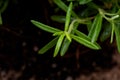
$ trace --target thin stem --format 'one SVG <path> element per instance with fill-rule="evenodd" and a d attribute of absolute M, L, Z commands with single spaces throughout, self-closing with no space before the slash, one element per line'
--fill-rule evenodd
<path fill-rule="evenodd" d="M 111 37 L 110 43 L 114 42 L 113 41 L 114 31 L 114 27 L 115 25 L 112 19 L 111 24 L 112 26 Z"/>

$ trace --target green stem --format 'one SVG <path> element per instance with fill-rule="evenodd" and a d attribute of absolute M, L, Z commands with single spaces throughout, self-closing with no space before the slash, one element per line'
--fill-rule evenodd
<path fill-rule="evenodd" d="M 112 26 L 111 37 L 110 43 L 114 42 L 113 41 L 114 33 L 114 28 L 115 24 L 114 24 L 113 20 L 110 22 Z"/>

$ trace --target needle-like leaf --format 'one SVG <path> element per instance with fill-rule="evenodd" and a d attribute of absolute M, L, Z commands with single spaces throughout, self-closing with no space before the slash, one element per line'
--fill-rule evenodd
<path fill-rule="evenodd" d="M 68 49 L 71 42 L 66 38 L 65 38 L 62 45 L 60 53 L 61 57 L 62 56 L 65 54 Z"/>
<path fill-rule="evenodd" d="M 101 15 L 99 13 L 95 18 L 93 22 L 93 24 L 88 35 L 91 39 L 91 42 L 96 42 L 100 33 L 102 25 L 102 19 L 103 19 Z"/>
<path fill-rule="evenodd" d="M 85 34 L 77 30 L 74 30 L 75 34 L 78 35 L 78 36 L 90 41 L 92 40 Z"/>
<path fill-rule="evenodd" d="M 53 57 L 56 57 L 60 49 L 65 36 L 65 34 L 64 34 L 60 35 L 60 36 L 57 42 L 54 53 Z"/>
<path fill-rule="evenodd" d="M 65 23 L 66 18 L 67 17 L 58 15 L 54 15 L 50 17 L 52 18 L 51 19 L 54 21 L 61 23 Z"/>
<path fill-rule="evenodd" d="M 120 28 L 117 27 L 120 27 L 120 23 L 117 23 L 117 26 L 115 26 L 115 33 L 117 46 L 119 52 L 120 54 Z M 119 24 L 119 25 L 118 26 L 118 24 Z"/>
<path fill-rule="evenodd" d="M 60 0 L 53 0 L 55 4 L 59 6 L 63 11 L 67 12 L 68 8 L 66 4 L 63 4 L 65 3 Z M 76 17 L 77 18 L 78 18 L 77 14 L 73 11 L 72 12 L 72 16 Z"/>
<path fill-rule="evenodd" d="M 70 41 L 68 37 L 67 39 L 67 35 L 63 42 L 60 53 L 61 56 L 65 55 L 65 53 L 66 53 L 68 49 L 72 39 L 71 38 L 70 36 Z M 75 26 L 71 29 L 70 27 L 68 31 L 69 33 L 69 37 L 70 35 L 70 34 L 74 34 L 76 32 L 73 30 L 76 30 L 79 24 L 79 22 L 78 24 L 77 22 L 72 25 Z"/>
<path fill-rule="evenodd" d="M 58 37 L 55 38 L 51 41 L 38 51 L 39 54 L 43 54 L 53 47 L 53 45 L 54 47 L 57 42 L 58 38 Z"/>
<path fill-rule="evenodd" d="M 71 36 L 74 40 L 83 45 L 92 49 L 99 50 L 97 49 L 101 49 L 101 48 L 98 44 L 94 44 L 94 43 L 81 37 L 77 36 L 71 34 Z"/>
<path fill-rule="evenodd" d="M 51 33 L 55 33 L 61 31 L 60 29 L 54 28 L 50 26 L 44 24 L 34 20 L 31 20 L 32 23 L 39 28 L 43 30 Z"/>
<path fill-rule="evenodd" d="M 65 31 L 67 31 L 69 26 L 70 20 L 72 9 L 72 2 L 71 2 L 68 8 L 66 15 L 65 27 Z"/>
<path fill-rule="evenodd" d="M 75 34 L 80 37 L 90 42 L 91 42 L 91 39 L 85 34 L 77 30 L 74 30 Z M 93 43 L 97 46 L 100 47 L 98 43 L 96 42 Z"/>

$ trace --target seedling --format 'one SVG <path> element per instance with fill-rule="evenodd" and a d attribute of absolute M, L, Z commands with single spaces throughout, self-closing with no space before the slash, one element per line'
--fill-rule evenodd
<path fill-rule="evenodd" d="M 37 21 L 33 20 L 31 20 L 32 23 L 39 28 L 47 32 L 52 33 L 55 38 L 47 44 L 41 49 L 40 49 L 38 53 L 41 54 L 43 54 L 50 49 L 55 46 L 55 48 L 53 56 L 56 57 L 59 52 L 62 57 L 67 51 L 69 47 L 73 40 L 74 40 L 79 43 L 91 49 L 97 50 L 101 49 L 100 45 L 97 42 L 100 36 L 100 40 L 103 41 L 110 37 L 111 34 L 110 44 L 111 43 L 113 42 L 114 34 L 115 33 L 116 40 L 118 51 L 120 52 L 120 17 L 120 12 L 118 4 L 116 2 L 113 3 L 117 4 L 115 7 L 115 10 L 111 10 L 111 14 L 110 12 L 107 12 L 99 6 L 95 4 L 92 0 L 88 0 L 72 1 L 67 1 L 70 3 L 68 7 L 63 1 L 59 0 L 53 0 L 54 3 L 56 3 L 56 5 L 64 11 L 66 12 L 66 16 L 52 16 L 52 18 L 54 21 L 63 22 L 65 23 L 64 28 L 64 30 L 61 30 L 57 28 L 49 26 Z M 73 11 L 74 3 L 72 2 L 78 2 L 80 7 L 82 5 L 87 5 L 88 7 L 87 9 L 83 10 L 84 14 L 83 16 L 79 15 L 78 15 Z M 88 34 L 86 34 L 77 29 L 78 28 L 80 24 L 84 24 L 88 29 Z M 87 11 L 92 9 L 97 10 L 97 13 L 94 13 L 94 16 L 89 17 L 89 15 L 86 16 L 88 17 L 83 17 L 87 15 L 85 14 L 91 13 Z M 106 24 L 102 21 L 104 20 L 107 24 Z M 105 33 L 107 32 L 108 34 Z M 116 11 L 118 12 L 115 12 Z"/>

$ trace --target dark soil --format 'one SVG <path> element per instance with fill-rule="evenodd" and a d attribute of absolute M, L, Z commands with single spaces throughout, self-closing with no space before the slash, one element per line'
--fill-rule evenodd
<path fill-rule="evenodd" d="M 51 50 L 45 54 L 41 55 L 37 54 L 37 51 L 48 42 L 51 40 L 51 34 L 49 34 L 39 29 L 30 23 L 31 18 L 32 19 L 37 20 L 41 22 L 52 26 L 56 26 L 56 23 L 52 22 L 50 19 L 50 14 L 51 16 L 54 12 L 50 9 L 51 7 L 47 1 L 48 0 L 43 0 L 42 2 L 39 0 L 34 1 L 24 0 L 18 0 L 15 2 L 10 2 L 7 9 L 2 15 L 4 24 L 0 27 L 0 80 L 120 80 L 120 56 L 116 50 L 116 48 L 107 44 L 108 41 L 104 42 L 106 43 L 101 44 L 102 48 L 102 50 L 96 51 L 91 50 L 82 46 L 78 46 L 74 41 L 69 50 L 64 57 L 57 56 L 56 58 L 53 58 L 52 55 L 53 50 Z"/>

